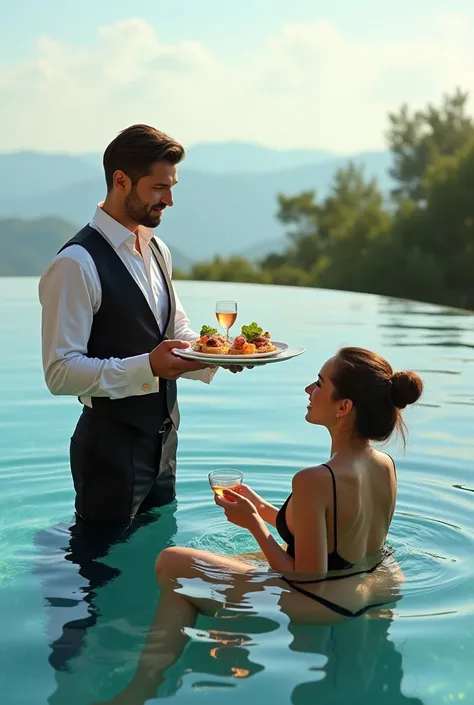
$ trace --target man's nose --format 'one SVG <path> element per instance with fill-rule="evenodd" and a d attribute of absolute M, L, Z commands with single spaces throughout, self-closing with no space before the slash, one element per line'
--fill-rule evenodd
<path fill-rule="evenodd" d="M 173 199 L 171 191 L 169 192 L 164 194 L 161 199 L 164 204 L 168 207 L 172 207 L 173 205 Z"/>

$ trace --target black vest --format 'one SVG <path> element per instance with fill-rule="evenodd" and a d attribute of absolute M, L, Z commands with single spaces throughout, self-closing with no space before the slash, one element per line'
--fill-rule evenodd
<path fill-rule="evenodd" d="M 102 294 L 100 308 L 94 316 L 87 349 L 87 356 L 102 359 L 112 357 L 125 358 L 149 352 L 165 339 L 173 339 L 176 305 L 173 288 L 165 262 L 155 239 L 151 238 L 150 247 L 164 277 L 168 291 L 170 305 L 166 324 L 161 332 L 155 317 L 139 287 L 114 249 L 100 233 L 90 226 L 86 226 L 63 246 L 60 251 L 75 243 L 85 248 L 92 258 L 97 269 L 101 284 Z M 176 429 L 179 424 L 176 381 L 159 378 L 159 392 L 113 400 L 107 397 L 92 397 L 92 408 L 98 415 L 111 417 L 151 434 L 159 432 L 164 422 L 170 418 Z"/>

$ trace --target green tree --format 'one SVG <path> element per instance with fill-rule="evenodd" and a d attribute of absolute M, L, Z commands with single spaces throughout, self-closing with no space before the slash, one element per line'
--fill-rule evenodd
<path fill-rule="evenodd" d="M 425 202 L 423 206 L 418 206 L 412 202 L 406 202 L 397 212 L 392 226 L 369 252 L 365 264 L 368 275 L 363 290 L 404 298 L 409 298 L 474 310 L 474 290 L 472 286 L 472 274 L 474 270 L 474 202 L 472 196 L 474 189 L 474 139 L 452 156 L 439 156 L 428 166 L 423 182 L 425 193 Z"/>
<path fill-rule="evenodd" d="M 275 268 L 270 272 L 265 273 L 269 282 L 276 285 L 297 286 L 308 286 L 310 281 L 308 273 L 297 267 L 285 264 Z"/>
<path fill-rule="evenodd" d="M 279 270 L 278 279 L 292 278 L 300 281 L 301 277 L 294 274 L 290 275 L 288 269 L 281 269 L 285 267 L 308 272 L 326 246 L 323 240 L 319 235 L 319 208 L 314 191 L 306 191 L 294 196 L 278 195 L 278 210 L 277 217 L 282 223 L 292 226 L 287 234 L 290 242 L 285 252 L 280 254 L 272 253 L 262 260 L 260 264 L 263 270 L 270 273 L 273 278 L 273 273 Z"/>
<path fill-rule="evenodd" d="M 375 182 L 364 177 L 363 169 L 351 163 L 345 169 L 341 169 L 336 173 L 330 193 L 321 204 L 317 202 L 314 192 L 307 192 L 295 197 L 279 197 L 279 217 L 282 222 L 294 226 L 289 233 L 290 243 L 285 253 L 268 256 L 262 263 L 262 268 L 272 275 L 272 281 L 285 283 L 293 281 L 299 285 L 308 285 L 341 288 L 358 289 L 368 277 L 364 264 L 364 257 L 376 238 L 390 226 L 390 217 L 383 209 L 383 196 Z M 298 275 L 298 270 L 307 276 Z"/>
<path fill-rule="evenodd" d="M 238 256 L 233 256 L 227 259 L 217 256 L 212 261 L 197 263 L 192 268 L 188 279 L 214 281 L 247 282 L 253 282 L 268 283 L 272 280 L 267 275 L 245 258 Z"/>
<path fill-rule="evenodd" d="M 190 278 L 188 274 L 178 267 L 173 267 L 173 279 L 176 280 L 181 280 Z"/>
<path fill-rule="evenodd" d="M 474 308 L 474 288 L 472 284 L 474 267 L 474 137 L 452 157 L 438 157 L 427 169 L 425 180 L 427 204 L 417 223 L 417 241 L 426 253 L 430 253 L 443 268 L 444 276 L 444 287 L 442 295 L 435 300 L 464 308 Z"/>
<path fill-rule="evenodd" d="M 390 173 L 398 184 L 391 194 L 398 199 L 409 198 L 420 203 L 425 197 L 424 176 L 428 165 L 440 156 L 452 156 L 474 136 L 474 126 L 471 116 L 465 114 L 468 94 L 457 88 L 452 95 L 444 95 L 441 107 L 437 108 L 430 104 L 425 110 L 418 110 L 411 112 L 405 103 L 398 112 L 389 114 L 390 127 L 387 134 L 388 143 L 394 157 L 394 166 Z"/>

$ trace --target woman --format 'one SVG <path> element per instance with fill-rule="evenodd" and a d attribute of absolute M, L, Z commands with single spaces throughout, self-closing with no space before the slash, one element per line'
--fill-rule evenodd
<path fill-rule="evenodd" d="M 291 493 L 279 510 L 244 484 L 240 493 L 226 491 L 223 499 L 215 495 L 215 502 L 223 508 L 228 520 L 252 532 L 271 569 L 265 574 L 254 565 L 244 560 L 186 548 L 166 548 L 156 559 L 156 573 L 161 595 L 153 629 L 135 678 L 128 690 L 128 696 L 155 692 L 163 669 L 175 661 L 187 639 L 182 628 L 194 625 L 198 612 L 216 616 L 225 604 L 235 603 L 268 586 L 279 589 L 279 607 L 295 623 L 332 623 L 364 614 L 367 610 L 394 601 L 402 577 L 385 544 L 395 507 L 397 492 L 396 468 L 390 456 L 374 448 L 371 441 L 386 441 L 397 429 L 405 439 L 401 410 L 419 399 L 423 390 L 422 379 L 413 372 L 394 372 L 388 362 L 377 354 L 361 348 L 343 348 L 324 364 L 316 380 L 306 388 L 309 399 L 306 415 L 308 423 L 325 426 L 331 435 L 331 454 L 328 462 L 302 469 L 293 476 Z M 174 588 L 198 577 L 216 585 L 210 598 L 176 592 Z M 274 526 L 287 545 L 284 549 L 271 535 L 267 524 Z M 216 598 L 216 592 L 223 595 L 223 599 Z"/>

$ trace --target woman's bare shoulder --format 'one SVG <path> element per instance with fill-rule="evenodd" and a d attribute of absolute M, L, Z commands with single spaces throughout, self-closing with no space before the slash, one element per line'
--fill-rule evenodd
<path fill-rule="evenodd" d="M 396 472 L 396 468 L 394 459 L 386 452 L 374 449 L 373 456 L 378 465 L 392 472 Z"/>
<path fill-rule="evenodd" d="M 331 476 L 327 466 L 321 464 L 319 465 L 311 466 L 300 469 L 293 477 L 292 483 L 293 489 L 298 488 L 304 489 L 306 487 L 310 487 L 316 484 L 320 485 L 321 483 L 325 484 L 327 481 L 331 481 Z"/>
<path fill-rule="evenodd" d="M 309 506 L 316 505 L 321 508 L 328 507 L 332 493 L 332 482 L 330 474 L 327 468 L 321 465 L 302 468 L 294 475 L 292 481 L 292 493 L 293 499 L 300 507 L 304 505 Z"/>
<path fill-rule="evenodd" d="M 385 488 L 389 488 L 392 503 L 395 501 L 397 493 L 398 481 L 395 463 L 391 456 L 384 452 L 380 451 L 375 451 L 374 455 L 375 467 L 376 472 L 371 475 L 377 489 L 376 491 L 381 491 L 385 492 Z"/>

